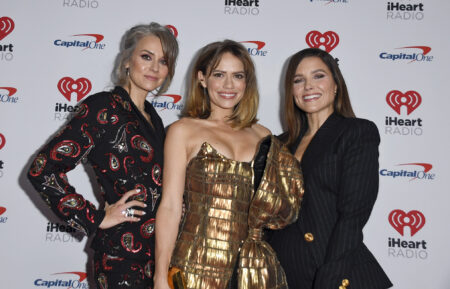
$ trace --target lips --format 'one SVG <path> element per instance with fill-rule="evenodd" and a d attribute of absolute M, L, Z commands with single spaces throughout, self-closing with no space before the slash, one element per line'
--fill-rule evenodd
<path fill-rule="evenodd" d="M 321 95 L 319 94 L 311 94 L 303 96 L 303 100 L 306 101 L 312 101 L 317 99 L 320 98 Z"/>
<path fill-rule="evenodd" d="M 225 99 L 232 99 L 236 97 L 237 95 L 237 93 L 232 93 L 220 92 L 219 95 L 220 96 Z"/>
<path fill-rule="evenodd" d="M 156 81 L 159 79 L 157 77 L 149 76 L 151 75 L 147 75 L 144 77 L 148 80 L 152 81 Z"/>

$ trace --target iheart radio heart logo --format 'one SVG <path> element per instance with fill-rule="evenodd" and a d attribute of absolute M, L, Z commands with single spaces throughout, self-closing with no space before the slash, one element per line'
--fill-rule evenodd
<path fill-rule="evenodd" d="M 395 237 L 388 237 L 388 257 L 396 258 L 415 259 L 420 259 L 424 260 L 428 258 L 428 245 L 426 240 L 411 239 L 424 227 L 426 220 L 424 214 L 417 210 L 412 210 L 407 213 L 399 209 L 397 209 L 390 212 L 388 219 L 390 224 L 402 237 L 406 237 L 406 239 Z M 410 231 L 410 237 L 405 236 L 405 227 L 409 227 Z"/>
<path fill-rule="evenodd" d="M 11 33 L 14 29 L 15 25 L 14 21 L 10 18 L 5 16 L 0 18 L 0 40 L 4 39 L 5 37 Z"/>
<path fill-rule="evenodd" d="M 310 32 L 306 35 L 306 36 L 305 40 L 309 47 L 314 48 L 319 48 L 324 47 L 326 52 L 330 53 L 339 43 L 339 37 L 337 33 L 333 31 L 328 31 L 322 34 L 321 32 L 315 30 Z"/>
<path fill-rule="evenodd" d="M 90 81 L 86 78 L 82 77 L 75 80 L 70 77 L 64 77 L 58 82 L 57 86 L 62 95 L 69 101 L 71 101 L 72 93 L 75 93 L 77 96 L 76 100 L 78 102 L 87 95 L 90 91 L 92 87 L 92 85 Z"/>
<path fill-rule="evenodd" d="M 389 222 L 394 229 L 404 237 L 404 227 L 410 227 L 411 237 L 413 236 L 420 230 L 424 227 L 426 220 L 424 214 L 419 211 L 415 210 L 410 211 L 407 213 L 402 210 L 398 209 L 393 211 L 388 215 Z"/>
<path fill-rule="evenodd" d="M 178 35 L 178 31 L 176 27 L 172 25 L 166 25 L 166 26 L 172 33 L 175 37 L 176 39 Z"/>
<path fill-rule="evenodd" d="M 0 150 L 4 147 L 6 143 L 6 139 L 4 135 L 0 133 Z"/>
<path fill-rule="evenodd" d="M 414 110 L 418 108 L 422 101 L 421 95 L 417 92 L 412 90 L 407 92 L 403 93 L 397 90 L 392 90 L 386 95 L 386 99 L 387 103 L 397 114 L 401 115 L 401 106 L 405 106 L 407 110 L 407 115 L 411 114 Z"/>

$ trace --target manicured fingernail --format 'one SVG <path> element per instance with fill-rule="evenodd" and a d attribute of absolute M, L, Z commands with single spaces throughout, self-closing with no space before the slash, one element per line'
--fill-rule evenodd
<path fill-rule="evenodd" d="M 147 207 L 147 204 L 144 204 L 144 207 Z"/>
<path fill-rule="evenodd" d="M 144 216 L 146 213 L 145 211 L 142 212 Z"/>
<path fill-rule="evenodd" d="M 139 193 L 142 191 L 140 190 L 142 189 L 138 188 L 135 190 Z"/>

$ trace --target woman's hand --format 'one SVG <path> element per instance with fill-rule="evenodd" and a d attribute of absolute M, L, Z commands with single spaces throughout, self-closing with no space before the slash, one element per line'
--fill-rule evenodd
<path fill-rule="evenodd" d="M 105 205 L 105 216 L 99 227 L 99 228 L 103 229 L 107 229 L 124 222 L 137 222 L 140 220 L 139 216 L 145 215 L 144 211 L 132 209 L 132 207 L 140 207 L 144 208 L 147 206 L 145 203 L 135 200 L 128 202 L 127 201 L 130 197 L 140 192 L 140 188 L 126 192 L 116 203 L 109 205 L 107 202 Z"/>

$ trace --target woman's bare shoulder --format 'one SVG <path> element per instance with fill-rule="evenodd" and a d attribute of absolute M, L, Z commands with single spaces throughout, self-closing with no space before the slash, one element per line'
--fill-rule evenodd
<path fill-rule="evenodd" d="M 251 127 L 260 138 L 261 136 L 261 138 L 271 134 L 271 131 L 269 129 L 262 125 L 258 123 L 255 124 L 251 126 L 253 127 Z"/>

